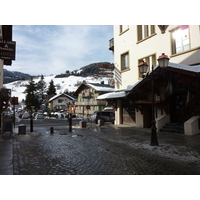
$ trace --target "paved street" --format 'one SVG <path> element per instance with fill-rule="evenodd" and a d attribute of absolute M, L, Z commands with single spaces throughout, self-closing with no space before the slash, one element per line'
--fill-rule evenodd
<path fill-rule="evenodd" d="M 200 152 L 199 146 L 200 142 L 200 135 L 192 136 L 188 137 L 184 135 L 174 134 L 159 134 L 158 138 L 159 142 L 159 147 L 153 147 L 149 145 L 150 137 L 149 130 L 141 129 L 143 130 L 128 126 L 124 126 L 106 125 L 102 127 L 91 125 L 85 129 L 81 129 L 77 126 L 73 126 L 73 131 L 69 133 L 68 127 L 64 126 L 55 127 L 55 131 L 51 135 L 49 127 L 40 127 L 34 128 L 33 134 L 27 131 L 27 135 L 15 135 L 13 139 L 13 174 L 17 175 L 90 175 L 169 175 L 200 174 L 200 164 L 199 166 Z"/>

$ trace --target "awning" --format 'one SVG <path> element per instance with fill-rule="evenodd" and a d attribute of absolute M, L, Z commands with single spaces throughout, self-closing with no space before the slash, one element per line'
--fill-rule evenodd
<path fill-rule="evenodd" d="M 101 95 L 97 97 L 97 100 L 108 99 L 122 98 L 126 96 L 127 94 L 127 93 L 123 91 L 121 92 L 112 92 Z"/>

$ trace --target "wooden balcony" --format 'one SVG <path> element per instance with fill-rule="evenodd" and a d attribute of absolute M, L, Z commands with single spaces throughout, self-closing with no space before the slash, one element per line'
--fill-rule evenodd
<path fill-rule="evenodd" d="M 90 98 L 94 95 L 92 92 L 91 92 L 88 92 L 84 93 L 79 93 L 79 96 L 82 97 L 87 98 L 85 99 Z"/>
<path fill-rule="evenodd" d="M 114 53 L 114 38 L 113 38 L 109 40 L 109 50 L 113 51 Z"/>
<path fill-rule="evenodd" d="M 88 104 L 91 105 L 101 106 L 102 105 L 106 105 L 106 101 L 104 100 L 94 100 L 96 101 L 89 100 Z M 86 107 L 87 103 L 88 102 L 83 101 L 85 102 L 76 102 L 76 106 L 81 106 L 85 105 Z"/>
<path fill-rule="evenodd" d="M 85 107 L 84 111 L 82 110 L 77 110 L 76 109 L 75 114 L 82 114 L 86 115 L 89 114 L 90 115 L 94 113 L 96 111 L 94 110 L 87 110 Z"/>

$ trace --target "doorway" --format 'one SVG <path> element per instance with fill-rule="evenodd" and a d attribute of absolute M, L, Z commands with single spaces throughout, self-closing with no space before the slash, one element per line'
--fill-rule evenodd
<path fill-rule="evenodd" d="M 152 107 L 150 106 L 144 106 L 143 111 L 143 123 L 144 121 L 143 127 L 146 128 L 151 128 L 152 116 Z"/>
<path fill-rule="evenodd" d="M 191 105 L 187 104 L 187 98 L 188 92 L 185 90 L 177 90 L 171 95 L 170 102 L 170 114 L 171 122 L 178 123 L 183 123 L 191 117 L 190 110 L 190 106 Z"/>

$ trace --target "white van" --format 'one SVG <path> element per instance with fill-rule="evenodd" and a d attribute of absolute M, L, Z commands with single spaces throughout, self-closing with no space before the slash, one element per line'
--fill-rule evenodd
<path fill-rule="evenodd" d="M 64 119 L 65 118 L 65 114 L 56 112 L 55 111 L 54 115 L 56 119 L 59 118 L 63 118 Z"/>

